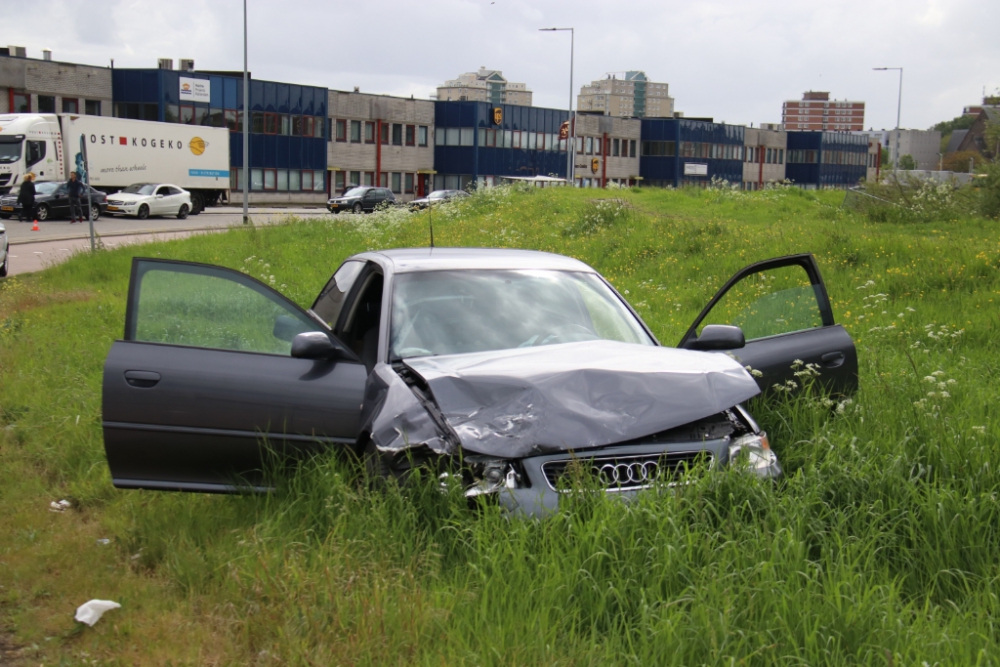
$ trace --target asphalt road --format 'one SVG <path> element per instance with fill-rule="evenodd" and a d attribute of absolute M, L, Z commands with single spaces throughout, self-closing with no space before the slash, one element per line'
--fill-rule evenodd
<path fill-rule="evenodd" d="M 52 220 L 39 223 L 39 232 L 31 231 L 32 225 L 14 220 L 3 220 L 10 243 L 9 275 L 38 271 L 65 260 L 74 253 L 89 251 L 89 224 L 72 224 L 67 220 Z M 94 227 L 104 246 L 110 248 L 185 237 L 193 234 L 217 232 L 242 223 L 242 209 L 216 206 L 197 216 L 189 216 L 185 221 L 172 218 L 152 218 L 142 221 L 131 218 L 105 216 L 96 221 Z M 325 217 L 331 215 L 324 209 L 250 208 L 250 215 L 254 224 L 271 224 L 282 220 L 289 216 L 304 217 Z"/>

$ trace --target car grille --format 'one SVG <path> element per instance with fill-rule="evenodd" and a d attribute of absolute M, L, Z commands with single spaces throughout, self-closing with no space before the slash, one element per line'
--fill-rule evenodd
<path fill-rule="evenodd" d="M 0 186 L 7 185 L 10 181 L 12 176 L 9 172 L 4 174 L 0 174 Z"/>
<path fill-rule="evenodd" d="M 124 202 L 123 201 L 115 200 L 107 200 L 106 204 L 116 206 L 123 206 Z"/>
<path fill-rule="evenodd" d="M 658 482 L 670 483 L 676 480 L 688 469 L 698 464 L 711 464 L 714 458 L 711 452 L 702 450 L 679 452 L 668 452 L 628 456 L 614 456 L 548 461 L 542 464 L 542 470 L 548 484 L 553 490 L 557 489 L 562 478 L 568 474 L 574 474 L 573 466 L 580 466 L 579 470 L 592 478 L 609 491 L 630 490 L 646 488 Z"/>

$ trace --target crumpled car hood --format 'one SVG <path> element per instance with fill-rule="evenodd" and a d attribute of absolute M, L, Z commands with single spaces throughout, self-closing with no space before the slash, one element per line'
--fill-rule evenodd
<path fill-rule="evenodd" d="M 606 341 L 583 342 L 479 353 L 407 359 L 403 362 L 426 382 L 443 417 L 459 439 L 463 449 L 476 453 L 514 458 L 549 452 L 602 446 L 648 436 L 719 412 L 759 394 L 759 387 L 740 364 L 726 355 Z M 405 438 L 409 447 L 418 445 L 420 439 Z"/>

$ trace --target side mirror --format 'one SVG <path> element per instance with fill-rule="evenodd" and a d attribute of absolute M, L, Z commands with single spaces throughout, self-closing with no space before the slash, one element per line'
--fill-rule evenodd
<path fill-rule="evenodd" d="M 292 358 L 311 359 L 333 359 L 339 356 L 340 351 L 327 334 L 323 332 L 312 331 L 297 334 L 292 341 L 291 354 Z"/>
<path fill-rule="evenodd" d="M 728 325 L 706 325 L 703 329 L 701 335 L 687 345 L 687 349 L 706 351 L 739 349 L 745 346 L 745 335 L 739 327 Z"/>

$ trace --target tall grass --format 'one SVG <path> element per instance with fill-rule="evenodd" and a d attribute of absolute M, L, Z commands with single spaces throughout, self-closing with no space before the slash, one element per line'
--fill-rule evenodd
<path fill-rule="evenodd" d="M 433 212 L 436 244 L 539 248 L 573 255 L 597 267 L 630 299 L 664 343 L 674 344 L 721 283 L 744 264 L 777 255 L 811 251 L 818 256 L 838 320 L 846 324 L 860 349 L 861 391 L 834 409 L 802 389 L 752 407 L 782 459 L 787 476 L 775 485 L 729 471 L 694 476 L 683 488 L 651 491 L 628 503 L 600 494 L 568 494 L 558 513 L 543 521 L 510 520 L 488 503 L 471 510 L 455 489 L 442 493 L 438 480 L 427 478 L 407 489 L 369 490 L 349 462 L 326 456 L 305 463 L 271 495 L 222 497 L 113 490 L 104 463 L 100 429 L 101 364 L 112 340 L 121 335 L 130 256 L 139 254 L 217 263 L 248 271 L 307 305 L 342 259 L 363 249 L 426 244 L 428 214 L 387 213 L 306 221 L 83 256 L 38 275 L 0 282 L 0 501 L 7 517 L 0 528 L 0 612 L 31 660 L 120 664 L 449 664 L 518 665 L 637 664 L 881 665 L 997 663 L 995 584 L 1000 570 L 1000 460 L 996 400 L 1000 383 L 996 306 L 1000 293 L 1000 245 L 994 222 L 972 218 L 901 225 L 875 222 L 841 209 L 838 194 L 780 190 L 757 193 L 669 191 L 528 191 L 494 189 Z M 95 596 L 124 603 L 91 631 L 73 627 L 72 608 Z M 48 502 L 67 496 L 75 507 L 65 514 L 48 513 Z"/>

